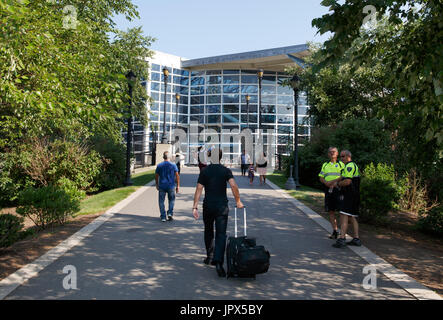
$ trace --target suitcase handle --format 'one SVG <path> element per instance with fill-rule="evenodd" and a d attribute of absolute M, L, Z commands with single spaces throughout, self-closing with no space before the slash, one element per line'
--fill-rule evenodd
<path fill-rule="evenodd" d="M 247 230 L 246 215 L 246 207 L 243 207 L 244 223 L 244 235 L 246 238 L 247 234 Z M 237 238 L 237 206 L 235 206 L 235 220 L 234 218 L 235 224 L 235 238 Z"/>

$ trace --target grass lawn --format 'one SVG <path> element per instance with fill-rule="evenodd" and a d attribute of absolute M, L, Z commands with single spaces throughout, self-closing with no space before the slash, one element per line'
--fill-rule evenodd
<path fill-rule="evenodd" d="M 123 187 L 105 191 L 88 197 L 81 202 L 80 210 L 75 216 L 92 214 L 104 212 L 105 211 L 124 199 L 134 192 L 140 187 L 148 183 L 154 179 L 155 173 L 154 169 L 152 170 L 136 174 L 131 177 L 131 179 L 133 182 L 133 186 Z"/>
<path fill-rule="evenodd" d="M 271 174 L 267 174 L 267 178 L 272 182 L 284 190 L 288 193 L 293 197 L 320 214 L 324 209 L 324 193 L 323 191 L 305 186 L 301 186 L 299 190 L 295 191 L 294 189 L 290 191 L 285 189 L 285 185 L 288 178 L 282 173 L 278 172 L 275 172 Z"/>

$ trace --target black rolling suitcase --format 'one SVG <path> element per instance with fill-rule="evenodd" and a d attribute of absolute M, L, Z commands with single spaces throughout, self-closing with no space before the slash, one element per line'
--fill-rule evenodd
<path fill-rule="evenodd" d="M 227 243 L 226 255 L 227 263 L 227 277 L 250 277 L 255 278 L 255 275 L 267 272 L 270 264 L 270 253 L 262 246 L 256 246 L 256 238 L 248 238 L 246 232 L 247 228 L 246 223 L 246 208 L 244 208 L 244 236 L 240 237 L 237 237 L 237 208 L 235 208 L 235 237 L 229 237 Z"/>

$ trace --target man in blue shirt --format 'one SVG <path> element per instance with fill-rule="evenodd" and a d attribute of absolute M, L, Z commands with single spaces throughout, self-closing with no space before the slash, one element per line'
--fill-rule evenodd
<path fill-rule="evenodd" d="M 166 222 L 165 201 L 165 197 L 168 193 L 168 200 L 169 206 L 167 214 L 169 222 L 173 220 L 173 210 L 175 199 L 175 194 L 174 190 L 179 193 L 180 178 L 178 173 L 178 169 L 175 163 L 170 162 L 169 153 L 167 150 L 163 155 L 164 162 L 158 164 L 156 169 L 155 174 L 156 187 L 159 192 L 159 198 L 160 217 L 162 222 Z"/>

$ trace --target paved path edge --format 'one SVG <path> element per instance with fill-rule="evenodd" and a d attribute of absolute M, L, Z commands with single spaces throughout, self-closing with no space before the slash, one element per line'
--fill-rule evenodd
<path fill-rule="evenodd" d="M 361 247 L 349 246 L 347 247 L 349 248 L 372 266 L 376 268 L 377 271 L 382 273 L 415 298 L 419 300 L 443 300 L 443 298 L 435 292 L 418 282 L 414 279 L 396 268 L 380 257 L 375 254 L 363 245 Z M 284 190 L 272 182 L 267 178 L 266 182 L 270 187 L 284 195 L 284 197 L 290 201 L 300 210 L 324 229 L 330 233 L 332 232 L 332 228 L 329 221 L 328 221 L 320 215 L 291 196 Z"/>
<path fill-rule="evenodd" d="M 81 241 L 97 229 L 115 214 L 145 191 L 147 187 L 152 187 L 155 183 L 154 179 L 147 184 L 141 187 L 126 198 L 109 209 L 103 214 L 95 219 L 90 223 L 62 242 L 32 262 L 26 265 L 2 280 L 0 282 L 0 300 L 4 299 L 18 287 L 28 280 L 38 275 L 38 273 L 55 261 L 72 248 L 81 243 Z"/>

